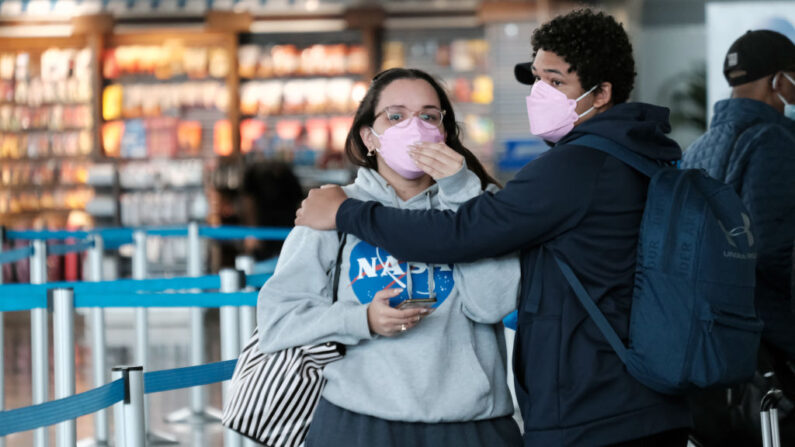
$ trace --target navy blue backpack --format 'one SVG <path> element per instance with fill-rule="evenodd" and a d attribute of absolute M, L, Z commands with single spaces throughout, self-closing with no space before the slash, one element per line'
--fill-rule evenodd
<path fill-rule="evenodd" d="M 625 346 L 567 264 L 556 257 L 557 263 L 580 301 L 632 375 L 643 384 L 659 392 L 673 394 L 697 388 L 736 384 L 750 379 L 755 371 L 762 326 L 754 307 L 756 245 L 749 215 L 740 199 L 731 187 L 710 177 L 702 170 L 681 170 L 671 167 L 664 167 L 605 138 L 589 135 L 568 143 L 606 152 L 651 178 L 640 229 L 634 287 L 630 318 L 629 347 Z"/>

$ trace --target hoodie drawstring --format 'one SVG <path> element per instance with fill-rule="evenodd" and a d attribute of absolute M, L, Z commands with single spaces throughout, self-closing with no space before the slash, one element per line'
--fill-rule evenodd
<path fill-rule="evenodd" d="M 436 298 L 435 292 L 434 273 L 434 264 L 428 262 L 427 267 L 427 284 L 428 288 L 429 298 Z M 426 195 L 427 205 L 428 209 L 433 209 L 432 204 L 430 191 L 426 191 Z"/>

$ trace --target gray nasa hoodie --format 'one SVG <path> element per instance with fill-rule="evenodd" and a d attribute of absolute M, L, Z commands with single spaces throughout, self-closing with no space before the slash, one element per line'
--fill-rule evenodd
<path fill-rule="evenodd" d="M 506 349 L 501 319 L 516 307 L 520 272 L 518 258 L 514 255 L 467 264 L 431 265 L 400 262 L 380 249 L 348 234 L 343 252 L 337 303 L 332 304 L 331 281 L 339 244 L 336 231 L 319 232 L 305 227 L 295 227 L 286 239 L 273 276 L 259 292 L 257 315 L 261 351 L 271 352 L 293 346 L 333 341 L 348 345 L 344 358 L 327 366 L 323 372 L 327 380 L 322 396 L 335 405 L 357 413 L 398 421 L 434 423 L 488 419 L 513 414 L 513 406 L 506 381 Z M 375 170 L 360 168 L 354 183 L 343 188 L 348 196 L 362 200 L 374 200 L 390 206 L 408 209 L 452 209 L 481 192 L 479 179 L 464 167 L 455 174 L 440 180 L 422 193 L 406 201 L 401 200 L 390 185 Z M 370 333 L 367 318 L 367 305 L 379 289 L 402 287 L 405 291 L 396 299 L 437 297 L 436 309 L 415 327 L 395 337 L 382 337 Z"/>

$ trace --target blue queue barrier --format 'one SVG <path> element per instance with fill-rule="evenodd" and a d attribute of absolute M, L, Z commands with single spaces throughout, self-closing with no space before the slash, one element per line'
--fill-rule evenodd
<path fill-rule="evenodd" d="M 125 388 L 124 379 L 119 379 L 100 387 L 72 396 L 36 405 L 0 412 L 0 436 L 31 430 L 56 424 L 94 413 L 124 400 Z M 237 360 L 228 360 L 204 365 L 149 372 L 144 374 L 144 388 L 146 394 L 162 392 L 221 382 L 231 378 Z"/>
<path fill-rule="evenodd" d="M 79 239 L 85 239 L 94 234 L 100 235 L 107 244 L 124 244 L 133 242 L 133 232 L 142 231 L 149 235 L 164 237 L 186 237 L 188 233 L 187 226 L 177 227 L 151 227 L 129 228 L 102 228 L 90 230 L 5 230 L 4 240 L 64 240 L 72 238 Z M 216 240 L 236 240 L 250 238 L 265 240 L 284 240 L 292 228 L 266 227 L 227 226 L 199 226 L 200 236 Z"/>
<path fill-rule="evenodd" d="M 85 292 L 94 294 L 113 293 L 117 292 L 131 294 L 135 292 L 150 292 L 174 290 L 205 289 L 218 289 L 222 286 L 218 275 L 206 275 L 199 277 L 183 277 L 148 279 L 123 279 L 112 281 L 84 282 L 55 282 L 39 284 L 16 284 L 0 285 L 0 311 L 3 311 L 2 300 L 17 297 L 38 297 L 38 299 L 46 299 L 47 291 L 51 289 L 62 288 L 71 288 L 78 294 Z M 273 275 L 269 273 L 246 275 L 244 285 L 256 287 L 260 287 Z M 178 293 L 160 293 L 165 296 L 176 296 Z"/>
<path fill-rule="evenodd" d="M 200 294 L 179 292 L 190 289 L 222 289 L 222 282 L 218 274 L 199 277 L 184 277 L 157 279 L 106 281 L 94 282 L 61 282 L 37 284 L 20 284 L 0 285 L 0 313 L 12 311 L 45 311 L 49 306 L 48 297 L 51 291 L 66 288 L 76 292 L 75 307 L 93 308 L 120 307 L 218 307 L 221 303 L 225 306 L 256 306 L 257 291 L 224 293 L 216 292 L 207 292 Z M 265 283 L 272 274 L 245 275 L 245 284 L 257 288 Z"/>
<path fill-rule="evenodd" d="M 174 227 L 112 228 L 70 231 L 62 230 L 3 230 L 2 240 L 29 240 L 43 245 L 45 240 L 50 243 L 46 245 L 47 255 L 61 255 L 89 250 L 89 259 L 98 250 L 100 254 L 106 247 L 112 249 L 134 241 L 136 232 L 148 236 L 167 237 L 191 237 L 187 226 Z M 235 226 L 214 227 L 191 224 L 197 229 L 201 237 L 217 240 L 234 240 L 250 238 L 265 240 L 283 240 L 290 232 L 291 228 L 266 228 Z M 136 311 L 136 326 L 141 326 L 136 335 L 141 346 L 137 350 L 137 361 L 146 366 L 146 356 L 141 354 L 145 352 L 146 341 L 146 320 L 138 317 L 146 312 L 144 307 Z M 32 255 L 33 248 L 25 247 L 0 254 L 0 261 L 14 262 Z M 116 282 L 115 287 L 132 288 L 150 287 L 154 289 L 169 288 L 179 288 L 178 284 L 162 284 L 151 283 L 145 286 L 121 282 Z M 100 330 L 104 329 L 104 311 L 100 308 L 95 308 L 91 311 L 93 320 Z M 40 294 L 42 289 L 28 289 L 23 288 L 0 291 L 0 296 L 9 292 L 16 294 Z M 240 312 L 242 330 L 244 320 L 253 320 L 253 306 L 249 306 Z M 79 287 L 78 283 L 58 282 L 45 285 L 48 290 L 58 287 Z M 104 350 L 104 334 L 95 334 L 94 341 L 98 352 Z M 98 435 L 107 431 L 107 424 L 102 423 L 104 412 L 96 422 Z M 209 288 L 218 288 L 214 283 L 202 284 L 193 281 L 190 287 Z M 52 241 L 64 241 L 71 239 L 85 239 L 75 243 L 61 244 L 53 244 Z M 101 267 L 90 267 L 98 272 L 90 274 L 96 282 L 100 278 Z M 33 338 L 37 339 L 42 338 L 35 334 L 45 334 L 38 323 Z M 253 281 L 249 279 L 248 285 L 254 287 L 261 286 L 264 281 Z M 197 414 L 195 409 L 203 404 L 197 398 L 197 403 L 192 402 L 193 415 Z M 97 386 L 102 385 L 101 375 L 95 372 Z M 194 365 L 202 364 L 206 361 L 202 358 L 190 362 Z M 202 389 L 196 389 L 191 392 L 198 397 L 202 396 Z M 196 314 L 203 312 L 202 307 L 195 307 L 191 312 Z M 40 372 L 46 370 L 45 365 L 33 369 Z M 201 319 L 192 318 L 195 322 L 197 327 Z M 42 313 L 41 309 L 37 308 L 31 312 Z M 46 389 L 36 394 L 46 395 Z M 43 434 L 37 432 L 37 438 L 42 438 Z M 40 341 L 33 344 L 37 346 L 44 344 Z M 142 279 L 147 276 L 143 274 L 136 277 Z M 98 260 L 97 265 L 101 264 L 101 253 Z M 102 289 L 101 283 L 94 286 Z M 98 246 L 94 250 L 95 240 Z M 42 445 L 37 439 L 36 445 Z M 98 441 L 105 440 L 99 436 Z M 0 400 L 4 396 L 0 392 Z M 36 402 L 44 402 L 39 398 Z M 43 374 L 33 374 L 37 377 Z M 43 388 L 38 385 L 35 389 Z M 97 365 L 98 369 L 104 365 Z"/>
<path fill-rule="evenodd" d="M 109 291 L 107 287 L 81 290 L 74 300 L 74 307 L 216 307 L 225 308 L 255 305 L 258 292 L 254 291 L 238 292 L 240 285 L 235 271 L 223 271 L 216 279 L 222 292 L 186 293 L 160 292 L 134 293 L 125 288 Z M 74 396 L 51 402 L 47 402 L 22 409 L 0 412 L 0 437 L 13 432 L 35 429 L 72 419 L 79 416 L 101 411 L 119 400 L 118 393 L 113 391 L 114 382 L 81 395 L 81 400 L 76 400 Z M 182 368 L 147 375 L 144 380 L 146 393 L 203 385 L 229 379 L 233 370 L 235 360 L 208 365 Z M 31 289 L 33 293 L 20 295 L 1 293 L 14 286 L 0 286 L 0 312 L 30 310 L 51 306 L 48 284 L 43 284 Z M 196 289 L 195 278 L 179 278 L 181 284 Z M 249 279 L 255 276 L 258 282 L 266 280 L 268 275 L 250 275 Z M 228 327 L 221 335 L 230 332 L 236 337 L 236 327 Z M 163 280 L 140 280 L 139 284 L 151 283 Z M 56 287 L 56 293 L 65 291 L 74 291 Z M 229 284 L 230 272 L 234 283 L 230 289 Z M 73 372 L 64 374 L 74 378 Z M 75 368 L 72 360 L 70 368 Z M 101 285 L 107 286 L 110 282 Z"/>

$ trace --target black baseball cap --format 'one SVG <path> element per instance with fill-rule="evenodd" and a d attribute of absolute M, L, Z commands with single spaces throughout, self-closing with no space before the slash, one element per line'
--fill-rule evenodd
<path fill-rule="evenodd" d="M 723 71 L 729 85 L 733 87 L 757 80 L 780 71 L 795 71 L 795 44 L 786 36 L 777 32 L 768 30 L 749 30 L 732 44 L 725 58 Z"/>
<path fill-rule="evenodd" d="M 515 65 L 514 70 L 514 74 L 517 81 L 523 84 L 530 85 L 534 84 L 535 80 L 535 76 L 532 71 L 533 62 L 526 62 L 524 63 L 520 63 Z"/>

